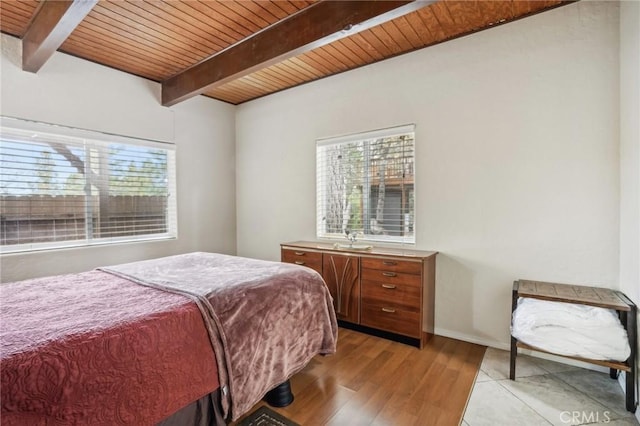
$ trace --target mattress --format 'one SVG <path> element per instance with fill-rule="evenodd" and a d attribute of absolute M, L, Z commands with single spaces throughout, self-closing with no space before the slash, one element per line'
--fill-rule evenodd
<path fill-rule="evenodd" d="M 535 348 L 555 354 L 596 360 L 625 361 L 629 358 L 631 352 L 627 334 L 614 310 L 578 304 L 549 301 L 530 298 L 520 298 L 513 314 L 511 332 L 512 336 L 524 343 Z"/>

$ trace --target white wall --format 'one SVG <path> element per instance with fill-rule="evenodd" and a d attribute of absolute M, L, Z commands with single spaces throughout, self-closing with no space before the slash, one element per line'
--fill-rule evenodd
<path fill-rule="evenodd" d="M 625 1 L 621 3 L 620 18 L 620 122 L 621 129 L 620 140 L 621 212 L 620 221 L 620 285 L 622 290 L 633 299 L 635 303 L 640 305 L 640 3 L 635 1 Z"/>
<path fill-rule="evenodd" d="M 620 11 L 620 175 L 620 289 L 633 300 L 636 305 L 640 306 L 640 3 L 633 1 L 622 1 Z M 640 409 L 635 415 L 640 421 Z"/>
<path fill-rule="evenodd" d="M 0 259 L 0 281 L 5 282 L 40 276 L 88 270 L 98 266 L 144 259 L 198 250 L 236 254 L 235 212 L 235 147 L 234 106 L 199 96 L 171 108 L 162 107 L 159 100 L 160 84 L 57 52 L 37 74 L 20 71 L 20 41 L 2 34 L 2 50 L 0 84 L 0 113 L 4 115 L 137 137 L 176 142 L 177 155 L 179 236 L 177 240 L 37 252 L 36 253 L 3 255 Z"/>
<path fill-rule="evenodd" d="M 617 287 L 619 271 L 619 139 L 618 4 L 611 2 L 579 2 L 519 21 L 282 92 L 238 107 L 236 118 L 237 204 L 237 254 L 278 261 L 280 242 L 315 238 L 315 139 L 409 123 L 416 123 L 416 184 L 417 248 L 437 250 L 436 333 L 506 348 L 508 341 L 512 280 L 522 278 Z"/>

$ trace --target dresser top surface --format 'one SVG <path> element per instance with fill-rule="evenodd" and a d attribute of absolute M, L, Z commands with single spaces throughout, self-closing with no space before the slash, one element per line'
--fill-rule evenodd
<path fill-rule="evenodd" d="M 356 249 L 342 248 L 337 246 L 338 242 L 324 242 L 302 241 L 296 241 L 281 244 L 281 248 L 294 248 L 318 250 L 361 255 L 384 256 L 397 256 L 416 259 L 423 259 L 438 255 L 437 251 L 430 251 L 416 250 L 404 248 L 393 248 L 373 245 L 370 249 Z"/>

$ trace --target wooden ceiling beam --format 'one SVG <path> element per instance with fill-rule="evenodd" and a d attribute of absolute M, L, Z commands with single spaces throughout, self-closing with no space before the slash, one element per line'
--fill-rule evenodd
<path fill-rule="evenodd" d="M 427 6 L 435 1 L 406 1 L 398 0 L 386 1 L 382 0 L 374 1 L 344 1 L 322 0 L 270 26 L 166 80 L 162 84 L 162 105 L 170 106 L 268 66 L 372 27 Z"/>
<path fill-rule="evenodd" d="M 22 66 L 23 70 L 36 73 L 61 45 L 91 10 L 98 0 L 43 0 L 22 39 Z"/>

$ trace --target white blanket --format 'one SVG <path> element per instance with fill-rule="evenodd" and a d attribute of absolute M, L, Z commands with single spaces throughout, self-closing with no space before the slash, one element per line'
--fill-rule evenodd
<path fill-rule="evenodd" d="M 626 331 L 622 326 L 615 311 L 608 309 L 584 305 L 541 300 L 530 298 L 520 298 L 513 316 L 511 331 L 513 336 L 520 341 L 534 347 L 556 354 L 599 360 L 626 361 L 630 355 L 630 348 Z"/>

